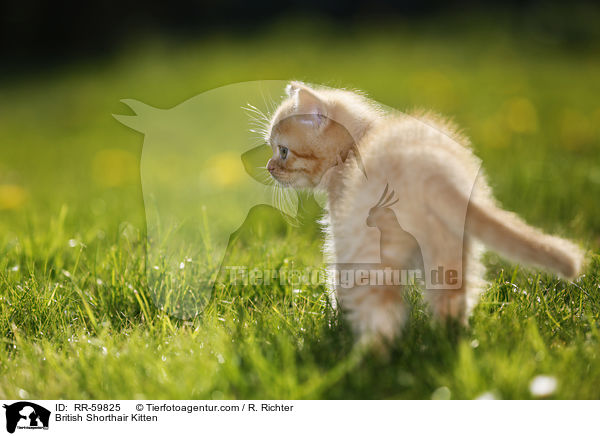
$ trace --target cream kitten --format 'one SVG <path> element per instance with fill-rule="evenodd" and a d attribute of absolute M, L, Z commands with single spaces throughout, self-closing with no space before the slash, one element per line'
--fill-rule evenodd
<path fill-rule="evenodd" d="M 275 111 L 269 127 L 267 140 L 274 152 L 266 167 L 278 182 L 285 186 L 325 190 L 328 195 L 327 250 L 332 263 L 359 268 L 376 264 L 383 268 L 417 269 L 422 272 L 424 295 L 435 315 L 442 318 L 453 317 L 466 320 L 484 287 L 479 242 L 515 260 L 550 269 L 570 279 L 580 273 L 583 256 L 579 248 L 568 241 L 542 233 L 496 205 L 484 177 L 479 173 L 480 162 L 471 152 L 468 141 L 449 123 L 431 115 L 387 114 L 373 102 L 354 92 L 324 88 L 315 89 L 298 82 L 292 82 L 286 89 L 287 97 Z M 398 333 L 406 315 L 401 283 L 359 281 L 353 287 L 336 286 L 337 298 L 358 334 L 362 336 L 391 339 Z M 438 269 L 444 280 L 442 285 L 432 279 Z"/>

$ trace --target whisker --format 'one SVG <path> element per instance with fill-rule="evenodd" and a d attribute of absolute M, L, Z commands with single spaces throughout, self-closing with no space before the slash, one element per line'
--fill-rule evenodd
<path fill-rule="evenodd" d="M 272 118 L 272 116 L 277 108 L 278 105 L 277 104 L 272 96 L 273 95 L 269 95 L 270 107 L 270 112 L 269 114 Z"/>
<path fill-rule="evenodd" d="M 260 178 L 260 180 L 259 180 L 261 183 L 270 185 L 274 183 L 274 181 L 272 177 L 265 172 L 264 172 L 257 174 L 257 178 L 261 177 Z"/>
<path fill-rule="evenodd" d="M 242 106 L 242 110 L 243 109 L 252 114 L 254 114 L 264 121 L 268 122 L 269 120 L 268 116 L 265 113 L 255 106 L 254 106 L 247 102 L 247 106 Z"/>
<path fill-rule="evenodd" d="M 267 119 L 271 119 L 275 109 L 276 108 L 272 107 L 269 103 L 269 99 L 272 103 L 272 98 L 270 94 L 268 96 L 268 100 L 265 96 L 264 88 L 263 90 L 261 87 L 261 94 L 264 104 L 265 107 L 267 111 L 266 113 L 267 117 Z"/>
<path fill-rule="evenodd" d="M 259 145 L 269 145 L 267 144 L 266 144 L 264 138 L 260 137 L 261 138 L 255 138 L 254 141 L 249 144 L 250 147 L 255 147 Z"/>

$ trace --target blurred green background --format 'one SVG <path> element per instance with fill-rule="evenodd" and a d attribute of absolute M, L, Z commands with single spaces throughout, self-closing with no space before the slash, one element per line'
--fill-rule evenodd
<path fill-rule="evenodd" d="M 138 165 L 143 138 L 116 122 L 111 113 L 129 113 L 119 100 L 132 97 L 159 108 L 169 108 L 209 89 L 246 80 L 294 79 L 364 90 L 374 99 L 398 109 L 428 108 L 453 118 L 468 134 L 502 202 L 540 225 L 571 225 L 586 239 L 598 238 L 600 231 L 597 203 L 600 175 L 597 156 L 600 118 L 599 94 L 599 59 L 597 45 L 577 52 L 554 44 L 543 44 L 489 23 L 485 28 L 457 28 L 450 34 L 435 30 L 407 30 L 395 25 L 358 27 L 349 35 L 321 31 L 328 26 L 310 21 L 278 26 L 252 37 L 211 36 L 199 41 L 150 40 L 124 49 L 115 57 L 79 63 L 73 62 L 37 75 L 4 77 L 2 82 L 0 129 L 2 151 L 0 203 L 4 212 L 3 224 L 22 222 L 24 210 L 56 215 L 64 203 L 76 211 L 82 233 L 127 221 L 143 226 Z"/>
<path fill-rule="evenodd" d="M 555 374 L 562 382 L 556 395 L 565 398 L 597 397 L 592 381 L 600 382 L 598 347 L 598 253 L 600 240 L 600 37 L 596 26 L 599 9 L 588 2 L 565 6 L 528 3 L 526 7 L 475 7 L 467 11 L 434 5 L 416 11 L 379 8 L 379 14 L 360 13 L 369 7 L 351 9 L 349 15 L 302 10 L 260 19 L 257 25 L 239 19 L 196 32 L 172 32 L 176 24 L 134 30 L 106 47 L 94 43 L 88 54 L 84 45 L 41 55 L 33 43 L 9 52 L 0 79 L 0 329 L 4 345 L 0 356 L 0 397 L 89 398 L 133 397 L 210 398 L 282 397 L 291 398 L 429 398 L 443 385 L 460 398 L 473 398 L 488 390 L 503 398 L 528 398 L 528 381 L 540 371 Z M 118 123 L 111 115 L 131 113 L 119 100 L 130 97 L 160 108 L 169 108 L 207 90 L 237 82 L 268 79 L 297 80 L 363 90 L 373 99 L 400 110 L 427 108 L 453 118 L 469 136 L 501 204 L 542 229 L 571 238 L 590 251 L 591 264 L 582 283 L 567 286 L 553 277 L 519 269 L 490 254 L 486 260 L 493 286 L 467 333 L 457 338 L 420 327 L 404 336 L 394 366 L 353 355 L 351 334 L 322 297 L 323 289 L 303 290 L 298 298 L 291 289 L 257 289 L 224 295 L 198 319 L 183 323 L 165 316 L 148 302 L 143 264 L 145 223 L 139 168 L 143 136 Z M 247 250 L 246 256 L 284 264 L 299 255 L 294 240 Z M 200 369 L 211 377 L 194 382 Z M 416 364 L 424 359 L 432 361 L 425 369 Z M 240 331 L 244 318 L 253 328 Z M 97 38 L 110 33 L 109 22 Z M 35 381 L 40 370 L 47 382 Z M 189 380 L 177 385 L 179 375 Z"/>

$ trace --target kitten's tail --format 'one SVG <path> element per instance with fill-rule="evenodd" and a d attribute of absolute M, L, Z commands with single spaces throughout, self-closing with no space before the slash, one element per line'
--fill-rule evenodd
<path fill-rule="evenodd" d="M 514 214 L 499 208 L 490 201 L 474 198 L 469 198 L 447 181 L 438 182 L 432 191 L 436 194 L 436 199 L 440 212 L 439 217 L 457 231 L 464 229 L 465 233 L 479 240 L 491 248 L 512 259 L 552 270 L 567 278 L 573 278 L 579 275 L 582 268 L 584 257 L 582 250 L 572 242 L 564 239 L 546 234 L 528 225 Z M 464 208 L 468 204 L 465 222 Z"/>
<path fill-rule="evenodd" d="M 573 278 L 579 275 L 583 261 L 583 254 L 577 246 L 568 240 L 545 234 L 525 223 L 515 215 L 492 205 L 482 205 L 472 202 L 468 205 L 465 231 L 501 253 L 515 260 L 547 268 L 557 272 L 567 278 Z"/>

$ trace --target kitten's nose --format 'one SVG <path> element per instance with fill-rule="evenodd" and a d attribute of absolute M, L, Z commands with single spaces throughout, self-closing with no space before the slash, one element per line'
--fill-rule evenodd
<path fill-rule="evenodd" d="M 273 159 L 269 159 L 269 160 L 267 164 L 267 169 L 271 174 L 275 170 L 275 166 L 272 160 Z"/>

